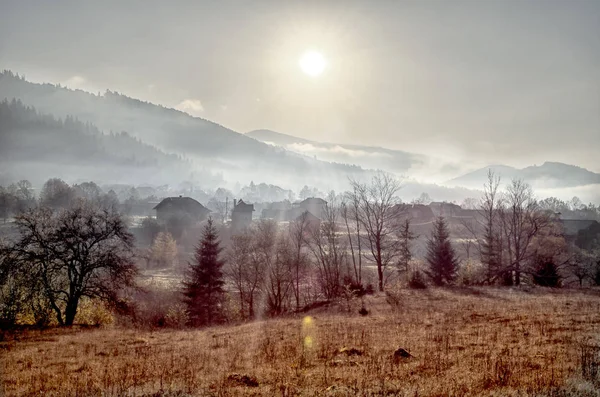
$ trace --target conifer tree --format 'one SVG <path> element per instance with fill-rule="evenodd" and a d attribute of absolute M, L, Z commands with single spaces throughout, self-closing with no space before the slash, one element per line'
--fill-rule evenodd
<path fill-rule="evenodd" d="M 224 283 L 222 269 L 224 262 L 219 257 L 222 250 L 217 231 L 211 218 L 204 229 L 203 236 L 196 248 L 194 261 L 190 263 L 187 278 L 184 282 L 184 301 L 187 306 L 190 325 L 196 326 L 209 325 L 219 322 L 223 319 L 221 306 L 224 293 L 223 287 Z"/>
<path fill-rule="evenodd" d="M 429 268 L 426 273 L 436 285 L 443 285 L 454 281 L 458 268 L 458 260 L 449 238 L 449 233 L 448 226 L 445 219 L 440 216 L 434 221 L 432 233 L 427 243 L 427 251 L 426 258 Z"/>
<path fill-rule="evenodd" d="M 419 237 L 411 231 L 411 224 L 410 219 L 405 219 L 401 225 L 400 230 L 398 234 L 398 238 L 400 242 L 399 256 L 398 265 L 398 270 L 402 272 L 408 272 L 409 268 L 409 264 L 412 259 L 411 242 Z"/>

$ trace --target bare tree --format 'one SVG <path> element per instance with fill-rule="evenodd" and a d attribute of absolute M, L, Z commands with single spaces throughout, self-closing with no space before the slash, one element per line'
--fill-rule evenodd
<path fill-rule="evenodd" d="M 255 318 L 261 308 L 260 305 L 266 297 L 269 284 L 268 276 L 270 271 L 275 265 L 277 234 L 277 226 L 275 222 L 268 220 L 261 220 L 252 227 L 232 236 L 232 241 L 227 253 L 227 264 L 225 268 L 225 273 L 239 296 L 241 316 L 249 318 Z"/>
<path fill-rule="evenodd" d="M 56 178 L 52 178 L 45 183 L 40 194 L 40 204 L 53 209 L 64 208 L 68 208 L 73 203 L 75 196 L 75 192 L 67 183 L 60 179 Z"/>
<path fill-rule="evenodd" d="M 230 198 L 226 197 L 224 202 L 222 201 L 217 200 L 214 204 L 215 209 L 218 214 L 220 222 L 223 224 L 229 219 L 229 212 L 230 214 L 229 205 L 229 199 Z"/>
<path fill-rule="evenodd" d="M 275 265 L 275 255 L 277 239 L 277 223 L 271 220 L 260 220 L 256 225 L 256 229 L 254 230 L 253 257 L 251 263 L 251 271 L 247 273 L 247 282 L 249 286 L 250 293 L 249 298 L 251 299 L 248 309 L 251 317 L 255 316 L 256 309 L 255 304 L 257 299 L 266 298 L 267 290 L 271 281 L 270 276 L 278 273 L 270 273 Z"/>
<path fill-rule="evenodd" d="M 36 203 L 35 197 L 33 191 L 32 184 L 27 180 L 21 180 L 15 184 L 10 186 L 13 188 L 16 201 L 16 212 L 18 213 L 34 207 Z"/>
<path fill-rule="evenodd" d="M 323 217 L 319 229 L 312 229 L 312 233 L 310 243 L 310 247 L 316 262 L 316 269 L 321 287 L 323 293 L 327 299 L 332 299 L 340 295 L 342 291 L 342 281 L 347 265 L 347 261 L 346 248 L 342 239 L 337 232 L 337 222 L 339 214 L 339 209 L 336 204 L 335 198 L 330 195 L 328 202 L 323 212 Z"/>
<path fill-rule="evenodd" d="M 499 209 L 501 205 L 501 200 L 499 196 L 500 177 L 495 175 L 491 168 L 488 172 L 488 180 L 484 187 L 484 193 L 479 205 L 479 209 L 478 213 L 482 221 L 483 235 L 479 242 L 479 251 L 481 262 L 487 267 L 487 274 L 486 276 L 488 283 L 492 283 L 502 273 L 502 259 L 501 232 L 499 229 L 500 222 L 499 215 Z"/>
<path fill-rule="evenodd" d="M 544 229 L 550 225 L 550 218 L 546 212 L 540 210 L 537 202 L 534 197 L 531 186 L 521 180 L 516 179 L 508 186 L 500 213 L 504 231 L 506 248 L 509 260 L 509 264 L 508 269 L 514 274 L 514 283 L 520 286 L 523 266 L 532 253 L 530 248 L 534 240 Z"/>
<path fill-rule="evenodd" d="M 242 317 L 247 317 L 245 306 L 248 299 L 245 282 L 245 271 L 250 266 L 252 249 L 252 235 L 244 231 L 244 233 L 233 235 L 231 238 L 231 243 L 226 254 L 226 266 L 224 270 L 224 274 L 231 282 L 238 293 L 240 305 L 240 313 Z"/>
<path fill-rule="evenodd" d="M 275 251 L 275 255 L 266 273 L 266 294 L 268 309 L 270 315 L 277 315 L 285 312 L 288 308 L 288 304 L 290 291 L 293 287 L 291 271 L 293 267 L 294 255 L 293 248 L 289 239 L 285 234 L 280 234 L 277 240 Z"/>
<path fill-rule="evenodd" d="M 308 212 L 305 212 L 289 224 L 289 236 L 294 252 L 294 256 L 291 270 L 293 290 L 297 311 L 300 307 L 301 303 L 301 286 L 308 264 L 308 259 L 303 249 L 307 246 L 311 225 L 309 221 Z"/>
<path fill-rule="evenodd" d="M 232 241 L 227 253 L 227 264 L 225 270 L 226 275 L 233 285 L 239 297 L 240 305 L 240 314 L 244 317 L 254 318 L 254 304 L 256 293 L 260 285 L 260 281 L 262 277 L 262 269 L 254 266 L 258 264 L 253 255 L 254 242 L 252 234 L 248 229 L 240 234 L 232 235 Z"/>
<path fill-rule="evenodd" d="M 378 285 L 380 291 L 384 290 L 385 271 L 388 265 L 396 262 L 401 250 L 396 234 L 403 211 L 399 205 L 400 201 L 396 194 L 400 188 L 400 182 L 389 174 L 379 173 L 373 177 L 370 184 L 365 184 L 354 181 L 350 181 L 358 201 L 358 219 L 365 233 L 364 238 L 368 251 L 367 256 L 377 265 Z"/>
<path fill-rule="evenodd" d="M 133 259 L 133 237 L 127 230 L 125 223 L 118 214 L 99 209 L 83 202 L 72 208 L 55 213 L 47 208 L 31 210 L 17 216 L 15 222 L 20 232 L 20 237 L 10 248 L 12 257 L 21 269 L 27 269 L 33 289 L 39 287 L 50 307 L 55 313 L 58 323 L 62 325 L 72 325 L 76 315 L 80 298 L 100 299 L 113 304 L 120 302 L 119 293 L 123 288 L 133 286 L 137 271 Z"/>
<path fill-rule="evenodd" d="M 346 227 L 347 236 L 350 249 L 355 279 L 358 284 L 362 284 L 362 258 L 361 235 L 360 221 L 358 216 L 359 210 L 359 197 L 356 193 L 356 187 L 352 193 L 346 193 L 345 198 L 341 203 L 340 211 Z"/>
<path fill-rule="evenodd" d="M 170 267 L 174 265 L 176 260 L 178 251 L 176 243 L 171 234 L 167 232 L 159 232 L 156 236 L 152 245 L 150 255 L 150 264 L 159 268 Z"/>
<path fill-rule="evenodd" d="M 96 183 L 92 182 L 82 182 L 84 183 L 74 185 L 72 189 L 73 189 L 75 196 L 85 199 L 91 202 L 98 202 L 102 194 L 102 190 L 98 187 Z"/>
<path fill-rule="evenodd" d="M 14 210 L 16 200 L 13 194 L 7 189 L 1 186 L 0 187 L 0 218 L 2 218 L 4 223 L 6 223 L 9 217 Z"/>

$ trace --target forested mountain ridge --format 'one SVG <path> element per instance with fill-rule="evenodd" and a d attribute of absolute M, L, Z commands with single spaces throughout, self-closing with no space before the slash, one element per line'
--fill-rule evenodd
<path fill-rule="evenodd" d="M 190 162 L 177 155 L 166 153 L 131 136 L 125 132 L 104 134 L 92 123 L 84 123 L 70 116 L 58 120 L 50 115 L 39 113 L 35 108 L 25 105 L 18 99 L 0 101 L 0 162 L 5 172 L 31 178 L 35 176 L 41 179 L 49 177 L 45 172 L 58 168 L 76 174 L 80 171 L 87 170 L 103 180 L 115 177 L 114 172 L 120 172 L 116 179 L 123 180 L 123 174 L 138 177 L 142 175 L 159 175 L 165 172 L 182 172 L 190 167 Z"/>
<path fill-rule="evenodd" d="M 254 180 L 261 181 L 268 175 L 268 181 L 289 187 L 310 183 L 316 185 L 327 186 L 333 181 L 346 181 L 347 176 L 365 176 L 365 170 L 353 165 L 321 161 L 266 144 L 207 120 L 191 116 L 182 112 L 135 99 L 110 91 L 97 95 L 80 90 L 72 90 L 59 85 L 32 83 L 8 70 L 0 73 L 0 100 L 15 98 L 45 114 L 51 114 L 58 118 L 74 117 L 84 122 L 93 123 L 101 131 L 123 131 L 166 152 L 180 154 L 191 160 L 197 168 L 203 168 L 222 175 L 229 182 Z"/>

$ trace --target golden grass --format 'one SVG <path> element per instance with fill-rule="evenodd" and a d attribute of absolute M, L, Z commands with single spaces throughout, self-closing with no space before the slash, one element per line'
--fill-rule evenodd
<path fill-rule="evenodd" d="M 599 395 L 592 379 L 582 380 L 582 346 L 588 346 L 583 365 L 596 362 L 597 352 L 593 347 L 600 333 L 600 296 L 595 292 L 537 290 L 533 293 L 497 289 L 468 289 L 446 290 L 431 289 L 424 291 L 402 291 L 387 297 L 383 294 L 367 298 L 366 305 L 370 312 L 365 318 L 357 314 L 359 303 L 351 314 L 342 313 L 344 305 L 309 314 L 311 319 L 301 317 L 270 320 L 241 325 L 197 330 L 175 330 L 147 331 L 115 327 L 89 330 L 53 330 L 19 335 L 15 338 L 5 338 L 0 362 L 4 392 L 7 396 L 25 395 L 180 396 L 194 395 L 207 396 L 251 395 L 278 396 L 346 395 L 453 396 L 481 395 L 560 396 L 573 395 Z M 401 346 L 415 357 L 393 361 L 393 352 Z M 250 386 L 255 379 L 259 386 Z"/>

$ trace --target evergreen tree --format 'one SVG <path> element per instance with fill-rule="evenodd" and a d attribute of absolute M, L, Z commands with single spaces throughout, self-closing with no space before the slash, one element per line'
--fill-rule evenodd
<path fill-rule="evenodd" d="M 449 230 L 445 219 L 440 216 L 434 221 L 433 230 L 427 244 L 427 251 L 426 258 L 429 268 L 426 273 L 436 285 L 442 285 L 454 281 L 458 268 L 458 260 L 449 238 Z"/>
<path fill-rule="evenodd" d="M 410 219 L 406 219 L 401 225 L 398 235 L 399 240 L 400 244 L 399 251 L 398 270 L 401 272 L 408 272 L 409 268 L 409 264 L 412 259 L 411 246 L 411 242 L 417 238 L 418 236 L 411 231 L 410 224 Z"/>
<path fill-rule="evenodd" d="M 186 305 L 190 324 L 196 326 L 209 325 L 221 321 L 222 317 L 221 305 L 224 293 L 223 285 L 224 285 L 222 269 L 224 262 L 219 257 L 222 250 L 217 231 L 211 218 L 204 229 L 203 236 L 196 248 L 194 262 L 190 263 L 187 278 L 184 282 L 184 301 Z"/>

